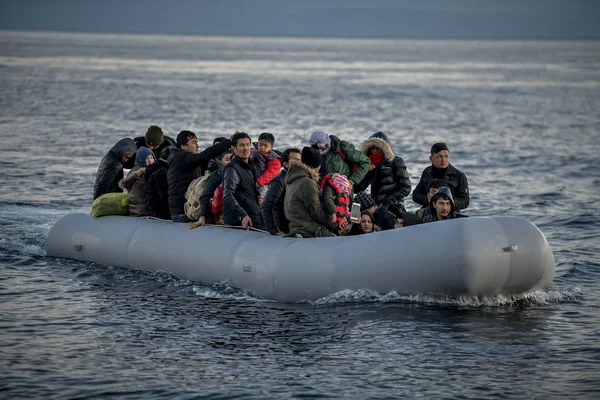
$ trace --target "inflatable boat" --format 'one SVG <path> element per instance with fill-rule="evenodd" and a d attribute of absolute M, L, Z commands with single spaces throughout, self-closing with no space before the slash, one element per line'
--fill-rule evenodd
<path fill-rule="evenodd" d="M 305 239 L 299 238 L 283 238 L 262 233 L 215 226 L 206 226 L 190 230 L 187 224 L 152 219 L 118 216 L 94 218 L 85 214 L 70 214 L 59 219 L 48 232 L 46 243 L 47 254 L 51 256 L 92 261 L 103 264 L 150 271 L 162 270 L 184 279 L 211 283 L 226 282 L 232 286 L 249 290 L 263 298 L 284 302 L 298 302 L 318 299 L 343 290 L 369 289 L 382 294 L 394 292 L 401 294 L 435 293 L 453 296 L 489 296 L 503 294 L 517 294 L 545 288 L 551 284 L 555 270 L 554 256 L 543 233 L 529 221 L 514 217 L 471 217 L 425 224 L 356 236 Z"/>

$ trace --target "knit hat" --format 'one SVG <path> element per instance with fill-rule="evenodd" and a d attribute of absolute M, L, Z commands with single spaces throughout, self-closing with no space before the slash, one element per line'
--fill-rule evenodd
<path fill-rule="evenodd" d="M 146 146 L 150 145 L 155 146 L 159 146 L 163 143 L 164 139 L 164 135 L 162 129 L 158 126 L 154 126 L 154 125 L 149 127 L 145 135 Z"/>
<path fill-rule="evenodd" d="M 342 174 L 338 174 L 336 173 L 331 175 L 331 181 L 333 185 L 334 185 L 343 192 L 347 194 L 351 193 L 350 192 L 350 184 L 346 176 Z"/>
<path fill-rule="evenodd" d="M 356 194 L 353 201 L 361 204 L 361 211 L 367 210 L 369 208 L 376 205 L 375 201 L 373 199 L 369 193 L 365 192 L 361 192 L 361 193 Z"/>
<path fill-rule="evenodd" d="M 137 148 L 136 159 L 136 164 L 139 165 L 143 167 L 147 167 L 146 160 L 149 155 L 155 156 L 154 155 L 153 151 L 146 147 L 143 146 L 138 149 Z"/>
<path fill-rule="evenodd" d="M 442 143 L 435 143 L 431 148 L 431 155 L 436 154 L 443 150 L 449 151 L 448 147 L 447 147 L 446 143 L 440 142 Z"/>
<path fill-rule="evenodd" d="M 322 159 L 321 155 L 319 151 L 310 147 L 305 147 L 302 149 L 301 160 L 302 162 L 312 168 L 320 167 L 321 165 Z"/>
<path fill-rule="evenodd" d="M 322 146 L 328 145 L 328 147 L 331 147 L 331 140 L 328 133 L 327 133 L 323 131 L 316 131 L 311 134 L 309 141 L 310 145 L 313 146 L 324 147 Z"/>

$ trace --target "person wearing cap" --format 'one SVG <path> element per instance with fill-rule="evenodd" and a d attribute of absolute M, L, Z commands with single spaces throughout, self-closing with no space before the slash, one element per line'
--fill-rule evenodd
<path fill-rule="evenodd" d="M 155 162 L 154 153 L 148 147 L 141 147 L 136 151 L 135 165 L 129 172 L 125 178 L 119 181 L 119 187 L 127 190 L 129 216 L 147 216 L 147 201 L 145 193 L 145 182 L 144 175 L 147 167 Z"/>
<path fill-rule="evenodd" d="M 98 168 L 96 176 L 93 194 L 93 200 L 107 193 L 122 193 L 123 191 L 118 184 L 124 176 L 123 168 L 130 169 L 134 167 L 135 163 L 135 154 L 137 150 L 136 146 L 132 139 L 128 138 L 123 138 L 114 145 L 102 159 Z"/>
<path fill-rule="evenodd" d="M 422 219 L 423 223 L 439 221 L 450 219 L 461 218 L 467 217 L 466 215 L 456 212 L 454 199 L 450 188 L 446 187 L 442 187 L 433 195 L 429 207 L 431 212 Z"/>
<path fill-rule="evenodd" d="M 458 170 L 453 165 L 449 163 L 449 151 L 446 143 L 435 143 L 431 149 L 429 160 L 431 161 L 432 165 L 428 166 L 422 173 L 419 183 L 413 192 L 412 198 L 414 202 L 426 207 L 429 203 L 427 196 L 427 192 L 429 184 L 433 179 L 443 179 L 452 192 L 454 198 L 455 208 L 457 212 L 467 208 L 470 200 L 469 195 L 468 182 L 465 174 Z"/>
<path fill-rule="evenodd" d="M 361 183 L 369 171 L 371 162 L 367 156 L 355 148 L 354 145 L 324 131 L 316 131 L 311 134 L 309 141 L 312 148 L 318 150 L 322 157 L 322 163 L 319 172 L 321 179 L 328 174 L 338 173 L 347 177 L 351 185 L 351 192 L 354 192 L 354 187 Z"/>
<path fill-rule="evenodd" d="M 169 166 L 167 171 L 168 185 L 168 200 L 172 222 L 190 222 L 189 218 L 185 214 L 184 205 L 186 201 L 185 194 L 190 183 L 195 179 L 203 175 L 207 168 L 209 161 L 225 151 L 231 147 L 231 141 L 227 139 L 198 153 L 199 146 L 197 136 L 192 131 L 184 130 L 178 134 L 176 142 L 176 147 L 172 149 L 167 162 Z"/>
<path fill-rule="evenodd" d="M 168 183 L 167 174 L 168 166 L 167 161 L 171 151 L 172 147 L 165 147 L 162 151 L 158 160 L 147 167 L 144 176 L 146 181 L 145 190 L 148 212 L 148 216 L 156 218 L 170 220 L 171 218 L 168 201 Z"/>
<path fill-rule="evenodd" d="M 354 202 L 361 204 L 360 211 L 368 211 L 372 214 L 374 223 L 376 225 L 382 230 L 395 229 L 396 219 L 395 215 L 391 212 L 387 210 L 387 208 L 378 206 L 373 199 L 369 193 L 365 192 L 360 192 L 354 196 Z"/>
<path fill-rule="evenodd" d="M 348 224 L 346 219 L 339 223 L 333 223 L 331 217 L 322 206 L 319 196 L 319 170 L 321 166 L 322 157 L 319 150 L 309 147 L 303 147 L 301 154 L 301 161 L 292 160 L 286 177 L 286 190 L 284 202 L 284 212 L 289 221 L 289 233 L 285 236 L 309 238 L 333 236 L 333 229 L 344 229 Z"/>
<path fill-rule="evenodd" d="M 146 147 L 150 149 L 154 152 L 155 156 L 155 160 L 158 160 L 163 149 L 167 147 L 175 146 L 175 142 L 171 137 L 165 136 L 162 130 L 159 126 L 153 125 L 148 128 L 145 136 L 136 137 L 133 140 L 137 147 L 138 148 L 142 147 Z"/>

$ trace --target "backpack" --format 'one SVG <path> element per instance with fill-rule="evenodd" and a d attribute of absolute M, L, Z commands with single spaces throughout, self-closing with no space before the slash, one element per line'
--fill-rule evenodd
<path fill-rule="evenodd" d="M 199 202 L 200 197 L 202 194 L 210 173 L 211 172 L 207 171 L 204 176 L 194 179 L 190 184 L 185 194 L 186 201 L 184 205 L 184 211 L 187 217 L 192 220 L 196 221 L 200 218 L 199 211 L 200 213 L 199 207 L 200 203 Z"/>

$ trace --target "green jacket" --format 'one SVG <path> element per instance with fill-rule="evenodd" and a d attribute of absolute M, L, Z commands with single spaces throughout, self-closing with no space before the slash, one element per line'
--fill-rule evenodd
<path fill-rule="evenodd" d="M 329 174 L 336 173 L 345 175 L 354 186 L 358 185 L 365 177 L 369 171 L 371 162 L 369 158 L 363 153 L 355 148 L 351 143 L 344 141 L 333 135 L 330 135 L 331 145 L 330 150 L 326 155 L 326 169 Z M 356 165 L 357 168 L 353 173 L 352 166 Z M 345 156 L 345 158 L 340 155 L 340 148 Z"/>
<path fill-rule="evenodd" d="M 304 164 L 297 161 L 292 161 L 286 177 L 286 191 L 284 203 L 284 210 L 286 217 L 289 221 L 289 227 L 290 233 L 286 236 L 293 236 L 299 234 L 306 238 L 333 236 L 331 230 L 337 228 L 337 224 L 331 222 L 331 215 L 328 215 L 322 206 L 319 197 L 319 189 L 318 184 L 319 178 L 318 174 L 313 172 L 309 167 Z"/>

